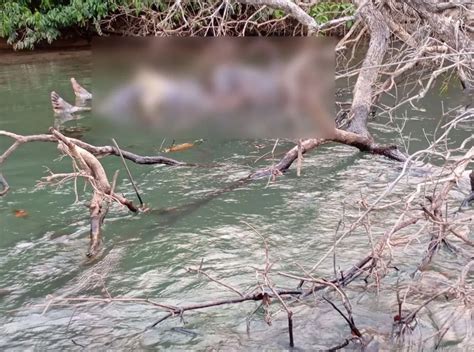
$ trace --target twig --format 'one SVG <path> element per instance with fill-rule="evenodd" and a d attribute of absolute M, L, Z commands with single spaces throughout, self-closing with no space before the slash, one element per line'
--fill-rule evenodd
<path fill-rule="evenodd" d="M 0 196 L 7 194 L 10 188 L 10 187 L 6 180 L 3 176 L 4 175 L 0 173 L 0 185 L 2 186 L 2 190 L 0 192 Z"/>
<path fill-rule="evenodd" d="M 302 141 L 300 138 L 298 141 L 298 146 L 297 144 L 298 149 L 297 162 L 297 177 L 300 177 L 301 173 L 302 159 L 303 158 L 302 151 L 303 149 L 302 145 Z"/>
<path fill-rule="evenodd" d="M 122 150 L 119 147 L 115 139 L 113 137 L 112 140 L 119 153 L 122 163 L 124 166 L 126 170 L 130 181 L 134 189 L 138 199 L 140 203 L 140 206 L 143 207 L 143 203 L 144 204 L 137 187 L 134 181 L 130 171 L 123 156 Z"/>
<path fill-rule="evenodd" d="M 207 273 L 200 268 L 197 269 L 189 268 L 186 270 L 189 272 L 201 274 L 205 276 L 210 280 L 220 285 L 237 294 L 241 297 L 244 297 L 244 294 L 242 293 L 237 289 L 233 287 L 228 284 L 224 283 L 221 281 L 212 277 Z"/>
<path fill-rule="evenodd" d="M 348 317 L 332 302 L 323 295 L 322 298 L 328 303 L 345 319 L 349 326 L 352 333 L 356 336 L 360 338 L 363 336 L 355 325 L 351 312 L 348 310 L 349 317 L 348 315 Z M 346 309 L 347 311 L 347 306 Z"/>

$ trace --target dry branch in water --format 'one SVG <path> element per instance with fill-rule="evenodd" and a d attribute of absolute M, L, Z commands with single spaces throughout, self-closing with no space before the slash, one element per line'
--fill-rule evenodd
<path fill-rule="evenodd" d="M 472 87 L 472 43 L 465 27 L 442 14 L 443 9 L 426 0 L 383 1 L 357 0 L 357 21 L 353 28 L 339 43 L 338 48 L 356 48 L 365 34 L 370 38 L 362 64 L 354 69 L 337 73 L 340 80 L 357 76 L 348 113 L 349 121 L 347 129 L 333 128 L 320 138 L 302 140 L 273 165 L 256 171 L 226 188 L 209 194 L 208 198 L 198 201 L 196 207 L 255 178 L 280 176 L 296 160 L 299 175 L 304 154 L 326 143 L 334 142 L 357 148 L 361 151 L 384 156 L 402 163 L 399 175 L 370 205 L 368 201 L 361 202 L 364 207 L 356 220 L 343 229 L 329 250 L 319 257 L 310 268 L 290 273 L 272 270 L 267 239 L 251 227 L 262 238 L 265 249 L 264 267 L 255 270 L 257 281 L 254 289 L 245 291 L 210 274 L 200 267 L 188 271 L 198 274 L 237 296 L 233 298 L 225 298 L 196 303 L 171 305 L 146 298 L 114 297 L 107 292 L 107 297 L 53 297 L 47 303 L 47 308 L 68 304 L 121 302 L 135 304 L 148 304 L 163 310 L 164 314 L 150 326 L 154 327 L 171 317 L 182 316 L 183 312 L 246 302 L 260 302 L 265 312 L 265 321 L 270 322 L 270 306 L 273 301 L 287 317 L 289 345 L 294 346 L 294 306 L 304 299 L 313 299 L 316 305 L 330 293 L 340 294 L 346 312 L 329 302 L 345 320 L 354 336 L 346 339 L 333 349 L 343 348 L 353 341 L 360 341 L 371 333 L 355 325 L 352 309 L 343 290 L 348 290 L 351 283 L 362 277 L 362 290 L 379 289 L 388 273 L 397 272 L 395 254 L 416 241 L 425 252 L 414 271 L 418 273 L 428 271 L 437 251 L 443 248 L 455 248 L 464 266 L 455 283 L 448 282 L 436 292 L 421 291 L 421 300 L 407 313 L 401 307 L 409 297 L 409 288 L 402 300 L 397 289 L 398 314 L 394 318 L 394 325 L 400 327 L 400 333 L 420 315 L 428 304 L 446 295 L 471 310 L 474 292 L 467 278 L 473 267 L 472 252 L 466 255 L 456 246 L 472 248 L 472 239 L 458 231 L 459 227 L 472 224 L 472 216 L 459 217 L 448 210 L 451 190 L 474 157 L 474 148 L 466 149 L 468 138 L 455 152 L 464 152 L 464 157 L 453 160 L 452 151 L 447 149 L 449 132 L 458 122 L 469 121 L 469 117 L 457 117 L 446 125 L 446 131 L 427 148 L 406 157 L 395 145 L 379 145 L 370 134 L 368 122 L 370 113 L 375 106 L 387 115 L 403 104 L 414 104 L 432 88 L 437 78 L 446 73 L 455 72 L 465 88 Z M 56 142 L 61 151 L 73 158 L 74 173 L 48 175 L 45 182 L 83 177 L 93 187 L 93 196 L 89 207 L 91 222 L 89 255 L 99 252 L 100 230 L 110 202 L 117 202 L 135 213 L 138 209 L 129 200 L 114 192 L 114 181 L 110 182 L 97 157 L 108 155 L 120 156 L 139 164 L 163 164 L 175 166 L 193 165 L 160 156 L 140 156 L 113 146 L 94 146 L 76 139 L 65 137 L 53 129 L 50 134 L 23 136 L 0 130 L 0 134 L 11 138 L 15 141 L 0 157 L 0 165 L 22 144 L 30 142 Z M 217 2 L 199 10 L 195 18 L 206 19 L 192 23 L 184 16 L 183 3 L 178 0 L 164 13 L 150 19 L 151 13 L 135 20 L 145 25 L 132 28 L 131 32 L 153 31 L 157 34 L 189 33 L 194 34 L 223 34 L 232 29 L 238 34 L 245 33 L 248 28 L 258 29 L 260 24 L 251 18 L 265 7 L 280 9 L 299 22 L 297 27 L 303 33 L 318 31 L 329 26 L 353 20 L 354 16 L 346 16 L 321 25 L 305 12 L 304 5 L 287 0 L 238 0 L 238 6 L 246 5 L 251 16 L 229 23 L 230 1 Z M 447 175 L 430 175 L 428 181 L 418 183 L 413 193 L 397 201 L 400 206 L 388 205 L 393 211 L 396 220 L 384 224 L 384 230 L 378 233 L 370 227 L 378 206 L 407 174 L 413 163 L 428 155 L 441 156 L 446 162 Z M 362 228 L 366 230 L 370 246 L 344 270 L 336 270 L 336 248 L 346 238 Z M 409 95 L 384 110 L 380 103 L 382 95 L 396 89 L 400 81 L 409 79 L 420 83 L 421 88 L 410 91 Z M 316 276 L 315 271 L 332 253 L 334 260 L 334 273 L 325 277 Z M 294 289 L 283 289 L 274 284 L 273 274 L 294 281 Z M 165 27 L 166 22 L 175 17 L 183 18 L 182 29 Z M 0 174 L 1 195 L 8 193 L 9 185 Z M 412 286 L 420 286 L 420 279 L 413 275 L 405 280 Z M 449 324 L 441 329 L 438 345 L 449 328 Z M 395 37 L 401 41 L 400 49 L 389 40 Z M 459 245 L 451 243 L 451 239 L 461 240 Z M 184 205 L 183 212 L 192 208 L 188 205 Z M 264 25 L 276 25 L 274 20 Z M 429 196 L 431 184 L 435 186 Z M 446 151 L 440 147 L 446 143 Z M 474 178 L 471 187 L 474 192 Z"/>
<path fill-rule="evenodd" d="M 195 166 L 196 164 L 182 162 L 169 158 L 161 156 L 143 156 L 112 146 L 95 146 L 74 138 L 67 137 L 67 140 L 73 144 L 96 157 L 101 157 L 110 155 L 119 156 L 123 155 L 124 158 L 138 164 L 154 165 L 155 164 L 162 164 L 170 166 Z M 20 146 L 26 143 L 37 142 L 47 142 L 58 143 L 58 138 L 54 134 L 49 134 L 26 135 L 26 136 L 2 130 L 0 130 L 0 136 L 5 136 L 14 139 L 15 141 L 0 157 L 0 165 L 4 163 L 11 154 Z M 2 177 L 2 184 L 5 185 L 7 181 Z M 6 192 L 1 194 L 2 195 L 6 194 Z"/>
<path fill-rule="evenodd" d="M 464 171 L 468 165 L 474 158 L 474 147 L 471 147 L 469 151 L 454 165 L 450 178 L 446 180 L 440 191 L 432 198 L 430 200 L 431 205 L 429 210 L 425 209 L 424 210 L 429 216 L 426 218 L 433 223 L 433 227 L 431 231 L 431 238 L 425 255 L 422 259 L 417 269 L 417 270 L 422 271 L 426 269 L 435 254 L 441 243 L 446 242 L 446 236 L 450 233 L 449 228 L 451 226 L 447 220 L 448 213 L 444 218 L 442 210 L 450 191 L 458 182 Z"/>
<path fill-rule="evenodd" d="M 44 178 L 42 183 L 61 182 L 82 177 L 92 186 L 93 194 L 91 201 L 89 205 L 91 226 L 90 229 L 90 244 L 87 256 L 94 256 L 99 252 L 101 241 L 101 227 L 108 209 L 108 205 L 112 202 L 116 202 L 126 207 L 133 212 L 137 212 L 140 210 L 132 202 L 123 196 L 115 192 L 111 185 L 104 169 L 96 156 L 113 155 L 122 155 L 135 162 L 140 163 L 152 164 L 154 163 L 172 165 L 189 165 L 167 158 L 159 157 L 144 157 L 110 146 L 97 147 L 73 138 L 66 137 L 52 127 L 49 135 L 44 134 L 36 135 L 24 136 L 5 131 L 0 131 L 0 135 L 8 136 L 16 141 L 0 156 L 0 166 L 20 145 L 31 142 L 51 142 L 58 143 L 58 149 L 63 153 L 71 157 L 75 172 L 67 174 L 52 174 Z M 8 183 L 1 174 L 0 182 L 3 187 L 0 195 L 5 195 L 9 189 Z"/>
<path fill-rule="evenodd" d="M 136 304 L 149 304 L 164 310 L 165 314 L 149 327 L 154 327 L 170 317 L 182 317 L 184 312 L 252 301 L 262 302 L 263 307 L 268 311 L 271 301 L 278 302 L 287 315 L 290 346 L 295 343 L 293 322 L 294 316 L 292 306 L 300 300 L 315 297 L 318 305 L 317 292 L 321 292 L 323 300 L 326 293 L 335 292 L 340 294 L 347 314 L 343 313 L 334 303 L 329 302 L 341 315 L 349 326 L 354 337 L 346 338 L 340 346 L 345 346 L 352 342 L 366 344 L 370 339 L 366 332 L 355 325 L 352 309 L 342 289 L 362 275 L 367 277 L 363 280 L 368 282 L 371 277 L 379 286 L 387 272 L 392 251 L 398 246 L 397 241 L 404 237 L 398 235 L 412 225 L 427 221 L 443 229 L 442 235 L 444 240 L 451 233 L 446 229 L 451 228 L 452 219 L 431 217 L 426 219 L 424 210 L 412 205 L 414 197 L 410 196 L 401 214 L 392 226 L 375 241 L 366 255 L 358 259 L 355 264 L 340 272 L 335 271 L 334 277 L 321 278 L 311 275 L 314 270 L 332 251 L 322 257 L 311 270 L 302 270 L 303 274 L 278 272 L 275 273 L 295 281 L 295 289 L 283 289 L 272 283 L 273 265 L 270 259 L 268 241 L 253 227 L 249 225 L 263 240 L 265 248 L 264 269 L 256 269 L 257 283 L 255 288 L 246 292 L 209 274 L 200 267 L 188 270 L 203 276 L 239 296 L 235 298 L 226 298 L 176 306 L 146 298 L 114 297 L 106 290 L 107 297 L 52 297 L 47 304 L 47 309 L 63 305 L 80 305 L 84 303 L 105 303 L 116 302 Z M 65 137 L 55 130 L 51 129 L 52 134 L 61 150 L 70 156 L 76 166 L 76 175 L 82 175 L 93 184 L 94 193 L 90 208 L 91 216 L 91 252 L 97 251 L 96 245 L 100 239 L 100 225 L 105 213 L 104 204 L 113 200 L 130 207 L 133 212 L 136 208 L 114 193 L 113 187 L 108 180 L 103 167 L 94 155 L 75 143 L 75 140 Z M 463 157 L 456 160 L 446 167 L 451 172 L 438 180 L 441 185 L 440 192 L 433 197 L 430 213 L 435 213 L 437 209 L 441 209 L 445 203 L 450 190 L 473 157 L 474 148 L 471 148 Z M 363 225 L 368 214 L 376 210 L 374 206 L 393 189 L 392 183 L 387 189 L 358 220 L 353 223 L 334 243 L 334 249 L 347 234 L 355 231 L 357 227 Z M 407 324 L 412 321 L 425 305 L 442 295 L 432 295 L 415 309 L 395 320 L 395 324 Z M 333 138 L 345 139 L 346 144 L 353 145 L 369 139 L 353 133 L 336 129 Z M 453 287 L 448 293 L 461 297 L 466 303 L 470 301 L 465 278 L 467 274 L 463 273 L 460 277 L 459 285 Z M 301 142 L 301 153 L 307 148 L 316 146 L 332 140 L 320 140 L 314 139 Z M 294 147 L 291 155 L 283 158 L 288 166 L 298 157 L 298 147 Z M 428 150 L 419 152 L 427 153 L 449 136 L 445 132 Z M 448 127 L 449 132 L 459 119 L 454 119 Z M 408 166 L 414 157 L 413 154 L 404 164 Z M 286 164 L 282 161 L 273 168 L 278 168 Z M 406 168 L 402 168 L 399 178 L 403 177 Z M 468 272 L 472 265 L 467 265 L 464 271 Z M 446 159 L 451 162 L 449 151 Z M 283 299 L 292 296 L 295 300 Z M 462 142 L 461 150 L 466 143 Z"/>
<path fill-rule="evenodd" d="M 287 170 L 298 157 L 299 153 L 304 154 L 312 150 L 321 145 L 333 142 L 344 144 L 357 148 L 361 151 L 383 156 L 396 161 L 405 161 L 406 157 L 403 153 L 399 151 L 397 146 L 393 145 L 380 145 L 374 142 L 372 138 L 351 132 L 335 128 L 327 138 L 311 139 L 302 140 L 300 143 L 288 151 L 275 165 L 258 170 L 250 174 L 249 178 L 254 179 L 263 177 L 267 177 L 270 175 L 278 175 Z"/>
<path fill-rule="evenodd" d="M 81 172 L 91 177 L 87 179 L 93 189 L 93 195 L 89 205 L 91 226 L 90 227 L 90 244 L 87 256 L 91 257 L 96 255 L 100 248 L 101 242 L 101 228 L 108 209 L 108 203 L 115 201 L 125 206 L 132 212 L 138 212 L 139 209 L 130 201 L 121 195 L 114 192 L 113 188 L 110 184 L 103 166 L 93 154 L 80 147 L 56 130 L 51 127 L 50 131 L 54 137 L 58 139 L 58 149 L 65 154 L 71 157 L 76 168 Z"/>
<path fill-rule="evenodd" d="M 50 142 L 57 143 L 57 138 L 51 134 L 47 134 L 27 135 L 25 136 L 2 130 L 0 130 L 0 136 L 6 136 L 16 140 L 0 157 L 0 164 L 2 164 L 16 148 L 25 143 L 34 142 Z M 172 166 L 193 166 L 196 165 L 178 161 L 170 158 L 160 156 L 142 156 L 125 150 L 121 150 L 124 158 L 138 164 L 162 164 Z M 97 157 L 107 156 L 109 155 L 120 156 L 119 150 L 113 146 L 95 146 L 82 141 L 78 139 L 67 137 L 71 142 L 89 152 Z"/>
<path fill-rule="evenodd" d="M 298 150 L 303 154 L 329 141 L 350 145 L 362 151 L 385 156 L 395 161 L 406 161 L 407 157 L 395 145 L 383 146 L 375 142 L 368 129 L 368 117 L 382 94 L 396 88 L 397 81 L 408 78 L 417 67 L 430 68 L 438 64 L 438 69 L 431 72 L 424 87 L 417 93 L 383 112 L 390 114 L 395 108 L 407 103 L 413 103 L 426 95 L 435 80 L 443 73 L 456 68 L 461 82 L 466 89 L 471 89 L 474 72 L 474 52 L 473 41 L 463 28 L 457 28 L 460 24 L 439 13 L 440 9 L 433 7 L 432 2 L 425 0 L 388 1 L 378 2 L 371 0 L 357 0 L 353 2 L 358 6 L 356 13 L 357 18 L 364 26 L 362 32 L 368 33 L 370 38 L 361 67 L 338 75 L 338 80 L 357 75 L 350 109 L 348 113 L 347 130 L 337 129 L 319 139 L 308 139 L 301 142 L 301 148 L 297 146 L 288 151 L 280 161 L 273 166 L 258 170 L 250 175 L 250 178 L 266 177 L 270 175 L 275 176 L 288 169 L 294 161 L 298 159 Z M 392 33 L 407 45 L 398 55 L 394 55 L 389 45 Z M 348 37 L 344 37 L 335 48 L 346 48 L 350 41 Z M 434 30 L 431 35 L 422 29 L 428 26 Z M 379 87 L 381 76 L 388 76 Z M 354 47 L 361 38 L 356 37 Z M 302 168 L 298 163 L 298 172 Z M 447 61 L 451 65 L 444 65 Z M 391 66 L 396 68 L 391 71 Z"/>

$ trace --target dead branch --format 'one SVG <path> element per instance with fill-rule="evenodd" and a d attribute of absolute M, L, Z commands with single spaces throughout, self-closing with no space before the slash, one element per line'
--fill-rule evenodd
<path fill-rule="evenodd" d="M 388 45 L 388 40 L 390 35 L 390 31 L 383 16 L 372 1 L 356 0 L 355 2 L 358 6 L 360 16 L 366 25 L 370 33 L 370 38 L 369 47 L 365 55 L 365 58 L 354 88 L 353 100 L 350 114 L 351 116 L 350 131 L 361 135 L 370 138 L 370 135 L 367 129 L 367 119 L 369 115 L 372 103 L 372 92 L 379 73 L 379 66 L 383 61 Z"/>
<path fill-rule="evenodd" d="M 329 352 L 337 351 L 344 348 L 345 347 L 350 343 L 350 341 L 349 339 L 345 339 L 342 343 L 336 346 L 332 347 L 326 350 Z"/>
<path fill-rule="evenodd" d="M 466 206 L 473 201 L 474 201 L 474 169 L 472 172 L 471 170 L 470 177 L 471 193 L 464 199 L 461 205 L 461 207 Z"/>
<path fill-rule="evenodd" d="M 214 282 L 220 285 L 237 294 L 241 297 L 244 297 L 244 294 L 234 287 L 217 279 L 216 279 L 210 275 L 206 272 L 202 270 L 202 267 L 200 267 L 196 269 L 190 268 L 188 268 L 187 271 L 192 273 L 196 273 L 200 275 L 203 275 L 209 279 L 209 280 Z"/>
<path fill-rule="evenodd" d="M 223 305 L 240 303 L 250 301 L 262 301 L 263 299 L 267 299 L 267 297 L 273 297 L 273 293 L 263 292 L 263 291 L 241 297 L 233 299 L 225 299 L 206 302 L 201 303 L 182 306 L 177 306 L 172 308 L 172 312 L 167 314 L 162 318 L 151 325 L 150 327 L 154 327 L 166 319 L 173 316 L 181 316 L 185 311 L 196 310 L 212 307 Z M 277 292 L 280 296 L 285 295 L 297 295 L 301 294 L 301 290 L 277 290 Z"/>
<path fill-rule="evenodd" d="M 258 6 L 267 6 L 275 9 L 279 9 L 289 14 L 297 20 L 302 24 L 308 27 L 309 33 L 316 31 L 318 27 L 317 21 L 303 10 L 303 9 L 293 2 L 289 0 L 238 0 L 240 3 L 249 5 Z"/>
<path fill-rule="evenodd" d="M 433 223 L 432 237 L 430 241 L 426 252 L 417 269 L 417 271 L 423 271 L 428 266 L 441 243 L 445 240 L 446 235 L 450 233 L 448 230 L 448 224 L 443 219 L 443 215 L 441 210 L 446 201 L 449 192 L 457 183 L 463 172 L 474 157 L 474 147 L 471 147 L 469 151 L 459 160 L 455 163 L 450 176 L 444 184 L 441 189 L 431 200 L 431 206 L 429 210 L 425 209 L 424 211 L 429 215 L 428 217 Z"/>
<path fill-rule="evenodd" d="M 389 146 L 380 145 L 374 142 L 373 138 L 336 128 L 327 139 L 306 139 L 291 149 L 281 158 L 279 162 L 272 166 L 258 170 L 249 175 L 248 178 L 255 179 L 265 177 L 272 175 L 276 176 L 287 170 L 298 157 L 299 153 L 304 154 L 321 145 L 331 142 L 335 142 L 355 147 L 361 151 L 384 156 L 397 161 L 405 161 L 406 157 L 403 153 L 399 151 L 397 147 L 393 145 Z"/>
<path fill-rule="evenodd" d="M 118 156 L 133 161 L 134 163 L 151 165 L 156 164 L 162 164 L 170 166 L 196 166 L 196 164 L 185 163 L 169 158 L 161 156 L 143 156 L 112 146 L 95 146 L 74 138 L 67 138 L 67 141 L 78 147 L 84 152 L 90 153 L 93 157 L 101 157 L 111 155 Z M 4 163 L 7 159 L 17 148 L 26 143 L 35 142 L 47 142 L 58 143 L 58 135 L 48 134 L 29 135 L 25 136 L 2 130 L 0 130 L 0 136 L 5 136 L 14 139 L 15 141 L 0 157 L 0 165 Z M 1 197 L 8 192 L 9 188 L 6 180 L 2 175 L 2 181 L 3 189 L 0 194 Z M 89 161 L 92 160 L 89 156 Z"/>
<path fill-rule="evenodd" d="M 301 278 L 298 287 L 302 287 L 305 282 L 314 282 L 313 287 L 303 293 L 301 297 L 305 297 L 315 292 L 323 289 L 327 287 L 329 283 L 342 287 L 347 285 L 362 274 L 365 273 L 368 268 L 374 266 L 382 254 L 388 242 L 392 235 L 405 228 L 418 222 L 422 218 L 418 217 L 410 218 L 404 221 L 398 221 L 390 230 L 386 231 L 383 235 L 377 242 L 374 247 L 374 250 L 370 250 L 367 255 L 362 258 L 355 264 L 349 268 L 341 272 L 341 277 L 331 280 L 327 280 L 321 284 L 321 282 L 315 282 L 307 278 Z M 314 270 L 324 257 L 324 255 L 311 270 L 312 272 Z"/>
<path fill-rule="evenodd" d="M 400 315 L 398 315 L 394 322 L 397 326 L 398 324 L 400 328 L 399 332 L 399 335 L 403 334 L 404 330 L 415 320 L 418 313 L 431 302 L 437 298 L 448 292 L 449 289 L 445 289 L 435 294 L 412 311 L 406 314 L 406 316 Z"/>
<path fill-rule="evenodd" d="M 472 53 L 474 49 L 474 44 L 472 40 L 468 35 L 458 28 L 459 24 L 447 17 L 437 13 L 438 9 L 432 1 L 422 0 L 405 0 L 404 2 L 414 9 L 421 18 L 428 23 L 430 27 L 442 41 L 446 43 L 452 48 L 463 54 L 464 64 L 458 66 L 459 76 L 463 86 L 466 89 L 474 89 L 474 61 L 472 58 Z"/>
<path fill-rule="evenodd" d="M 13 151 L 19 146 L 25 143 L 32 142 L 52 142 L 56 144 L 57 140 L 53 135 L 43 134 L 25 136 L 6 131 L 0 130 L 0 135 L 7 136 L 15 140 L 15 143 L 6 151 L 0 156 L 0 164 L 4 162 Z M 160 156 L 143 156 L 121 149 L 124 158 L 138 164 L 162 164 L 172 166 L 193 166 L 196 165 L 178 161 L 170 158 Z M 119 150 L 113 146 L 95 146 L 74 138 L 67 138 L 73 143 L 94 155 L 99 157 L 111 155 L 120 156 Z"/>
<path fill-rule="evenodd" d="M 353 319 L 352 314 L 352 312 L 346 308 L 348 315 L 347 317 L 333 302 L 332 302 L 324 296 L 322 298 L 328 303 L 342 316 L 349 326 L 352 334 L 360 338 L 362 337 L 362 335 L 359 330 L 356 326 Z"/>
<path fill-rule="evenodd" d="M 78 146 L 72 141 L 53 128 L 50 128 L 50 132 L 58 141 L 58 149 L 65 154 L 69 155 L 82 173 L 91 177 L 86 180 L 92 185 L 93 191 L 92 199 L 89 206 L 91 223 L 90 230 L 90 244 L 87 256 L 91 257 L 97 255 L 101 242 L 101 227 L 107 213 L 109 202 L 113 200 L 125 206 L 132 212 L 138 212 L 138 208 L 130 201 L 121 195 L 114 193 L 113 189 L 110 184 L 105 171 L 102 165 L 94 155 L 86 150 Z"/>
<path fill-rule="evenodd" d="M 116 148 L 119 152 L 122 163 L 125 168 L 126 169 L 129 180 L 130 181 L 140 203 L 140 206 L 143 207 L 144 203 L 141 197 L 137 187 L 134 181 L 130 171 L 123 156 L 122 152 L 114 138 L 112 140 Z"/>

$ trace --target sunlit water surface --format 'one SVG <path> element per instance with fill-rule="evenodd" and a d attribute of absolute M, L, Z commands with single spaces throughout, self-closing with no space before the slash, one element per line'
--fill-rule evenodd
<path fill-rule="evenodd" d="M 345 213 L 347 223 L 360 213 L 360 199 L 374 200 L 399 173 L 400 165 L 380 157 L 360 153 L 352 148 L 340 145 L 322 146 L 305 157 L 300 178 L 293 169 L 267 186 L 267 180 L 256 181 L 206 201 L 206 196 L 225 187 L 255 169 L 273 163 L 267 158 L 255 161 L 273 148 L 274 140 L 249 141 L 245 140 L 207 141 L 192 149 L 168 156 L 207 165 L 203 167 L 140 166 L 128 163 L 145 201 L 153 209 L 146 214 L 132 215 L 118 206 L 111 208 L 104 227 L 104 252 L 99 259 L 89 263 L 85 256 L 88 244 L 88 191 L 78 184 L 79 201 L 75 202 L 74 183 L 38 189 L 34 185 L 47 171 L 66 172 L 72 168 L 69 158 L 61 159 L 53 143 L 33 143 L 22 146 L 0 167 L 12 190 L 0 200 L 0 308 L 0 346 L 4 349 L 95 349 L 287 349 L 288 345 L 286 316 L 282 312 L 275 314 L 271 327 L 264 322 L 262 309 L 253 314 L 247 330 L 248 318 L 259 304 L 252 302 L 185 313 L 182 318 L 171 318 L 151 329 L 146 328 L 165 314 L 162 309 L 137 302 L 88 303 L 46 307 L 51 297 L 70 296 L 149 298 L 161 303 L 187 304 L 234 297 L 233 293 L 201 276 L 188 272 L 186 268 L 202 266 L 213 276 L 245 291 L 256 286 L 255 268 L 263 268 L 265 261 L 264 240 L 245 223 L 254 226 L 268 242 L 274 282 L 283 288 L 295 288 L 299 282 L 277 275 L 278 270 L 303 275 L 301 267 L 308 269 L 333 246 L 336 225 Z M 45 133 L 54 122 L 48 95 L 53 89 L 69 101 L 74 101 L 69 79 L 73 76 L 86 87 L 92 86 L 92 69 L 88 56 L 72 59 L 0 66 L 0 129 L 23 134 Z M 326 302 L 294 304 L 295 344 L 300 349 L 312 350 L 336 345 L 350 334 L 345 322 Z M 390 334 L 396 307 L 395 289 L 384 288 L 379 293 L 373 288 L 367 292 L 363 280 L 357 280 L 347 291 L 352 302 L 357 325 L 373 334 L 382 345 L 392 345 Z M 65 126 L 82 135 L 81 139 L 96 145 L 110 144 L 113 136 L 123 148 L 145 155 L 155 155 L 162 141 L 138 130 L 117 128 L 111 121 L 101 121 L 92 112 L 80 120 L 68 122 Z M 410 153 L 426 146 L 438 122 L 441 109 L 458 106 L 463 99 L 453 86 L 451 96 L 439 96 L 437 90 L 426 99 L 425 112 L 411 111 L 403 133 L 410 136 Z M 357 230 L 337 248 L 337 266 L 344 270 L 368 252 L 370 245 L 365 231 Z M 399 273 L 392 269 L 385 281 L 395 284 L 398 276 L 407 278 L 419 258 L 423 247 L 411 247 L 394 259 Z M 441 250 L 432 266 L 443 275 L 457 276 L 466 262 L 456 256 Z M 371 131 L 379 142 L 401 144 L 400 136 L 385 117 L 371 122 Z M 117 188 L 131 199 L 136 199 L 119 158 L 108 157 L 101 159 L 109 175 L 120 169 Z M 469 316 L 445 336 L 445 346 L 468 347 L 470 342 L 468 325 L 472 323 Z M 388 210 L 379 210 L 372 215 L 372 234 L 376 238 L 395 222 L 398 215 Z M 432 346 L 433 341 L 427 338 L 435 332 L 433 320 L 424 314 L 419 322 L 420 346 Z M 413 189 L 413 179 L 401 183 L 387 199 L 387 204 Z M 459 143 L 474 132 L 471 125 L 452 133 L 452 143 Z M 332 276 L 332 255 L 315 272 L 315 276 Z M 438 299 L 429 306 L 442 322 L 444 318 L 442 308 L 450 303 Z M 276 149 L 277 156 L 292 146 L 283 140 Z M 0 147 L 2 153 L 13 141 L 1 136 Z M 26 210 L 28 217 L 15 217 L 15 210 Z M 400 112 L 397 123 L 401 127 L 404 115 Z"/>

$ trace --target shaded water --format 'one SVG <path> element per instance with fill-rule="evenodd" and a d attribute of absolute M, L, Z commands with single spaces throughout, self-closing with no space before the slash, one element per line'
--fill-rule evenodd
<path fill-rule="evenodd" d="M 188 151 L 170 155 L 178 159 L 205 164 L 218 163 L 220 167 L 180 168 L 129 165 L 146 203 L 153 209 L 147 214 L 131 215 L 116 205 L 110 210 L 104 228 L 104 256 L 91 263 L 84 258 L 88 243 L 88 193 L 78 187 L 80 198 L 76 204 L 73 184 L 36 189 L 35 182 L 45 175 L 45 167 L 58 172 L 67 172 L 72 166 L 67 158 L 60 159 L 54 144 L 34 143 L 20 147 L 1 168 L 11 187 L 11 192 L 0 200 L 0 326 L 0 345 L 5 349 L 61 349 L 101 348 L 158 349 L 233 349 L 286 349 L 288 345 L 285 314 L 276 314 L 272 326 L 266 326 L 261 310 L 252 319 L 247 333 L 247 318 L 257 306 L 255 302 L 185 313 L 183 320 L 172 318 L 149 330 L 144 330 L 164 314 L 155 307 L 137 302 L 59 306 L 45 307 L 50 296 L 106 296 L 104 285 L 112 296 L 140 297 L 170 304 L 186 304 L 234 296 L 223 288 L 185 270 L 203 263 L 203 268 L 216 277 L 244 291 L 255 286 L 255 267 L 264 268 L 264 241 L 242 221 L 252 224 L 268 241 L 274 271 L 301 273 L 300 265 L 308 269 L 333 245 L 335 228 L 344 213 L 349 221 L 359 214 L 361 197 L 374 200 L 398 174 L 400 166 L 381 157 L 363 154 L 349 147 L 338 145 L 323 146 L 305 157 L 301 178 L 297 178 L 294 169 L 267 186 L 266 179 L 251 183 L 207 201 L 199 201 L 259 167 L 270 165 L 271 159 L 254 160 L 272 149 L 274 141 L 231 140 L 227 141 L 208 141 Z M 23 134 L 45 133 L 54 122 L 48 94 L 53 89 L 69 101 L 74 101 L 69 79 L 72 75 L 87 87 L 91 86 L 91 65 L 88 57 L 0 66 L 0 129 Z M 350 334 L 345 323 L 327 304 L 309 302 L 295 306 L 295 343 L 298 348 L 311 350 L 336 345 Z M 386 289 L 377 294 L 373 288 L 367 292 L 363 282 L 355 282 L 348 293 L 354 307 L 354 316 L 359 327 L 372 332 L 382 344 L 391 345 L 389 337 L 396 308 L 395 291 Z M 69 121 L 66 126 L 81 132 L 83 140 L 96 145 L 110 144 L 113 136 L 123 148 L 146 155 L 155 154 L 162 141 L 140 131 L 118 129 L 110 122 L 97 120 L 92 112 L 79 121 Z M 425 101 L 426 112 L 410 111 L 404 134 L 411 134 L 410 153 L 425 147 L 438 122 L 441 109 L 458 106 L 463 99 L 453 86 L 449 96 L 440 97 L 435 90 Z M 358 229 L 337 248 L 337 266 L 347 268 L 371 248 L 366 234 Z M 439 276 L 456 277 L 465 263 L 461 258 L 440 251 L 433 265 Z M 379 142 L 401 144 L 400 136 L 383 118 L 373 122 L 370 128 Z M 134 196 L 118 157 L 101 159 L 109 175 L 120 168 L 118 189 L 132 200 Z M 469 346 L 468 326 L 471 321 L 468 316 L 445 337 L 445 345 Z M 376 238 L 397 219 L 391 211 L 382 209 L 372 215 L 372 233 Z M 403 278 L 420 258 L 420 251 L 409 248 L 395 262 Z M 414 181 L 405 181 L 388 197 L 387 202 L 395 200 L 413 188 Z M 417 327 L 425 338 L 434 333 L 434 322 L 425 316 Z M 473 126 L 465 126 L 451 135 L 453 145 L 473 134 Z M 330 276 L 333 270 L 331 257 L 317 269 L 317 276 Z M 281 287 L 294 288 L 298 282 L 273 274 L 272 279 Z M 448 302 L 440 299 L 431 305 L 436 316 Z M 0 150 L 4 151 L 12 143 L 8 138 L 0 137 Z M 279 142 L 277 154 L 291 147 L 290 142 Z M 19 209 L 27 210 L 28 216 L 20 219 L 13 213 Z M 395 272 L 386 279 L 395 283 L 397 276 Z M 433 346 L 429 339 L 419 345 Z M 200 205 L 180 208 L 193 203 Z"/>

